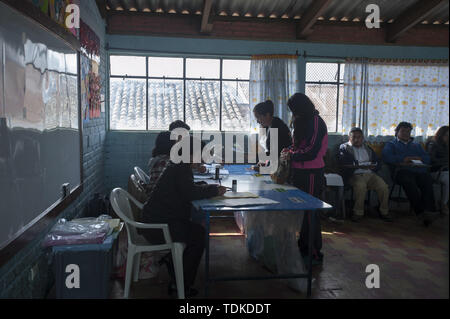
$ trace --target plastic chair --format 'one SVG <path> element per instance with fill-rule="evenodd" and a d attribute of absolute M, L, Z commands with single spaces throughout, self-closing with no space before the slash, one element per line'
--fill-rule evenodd
<path fill-rule="evenodd" d="M 134 167 L 135 176 L 144 184 L 148 184 L 150 181 L 150 177 L 140 168 L 136 166 L 137 167 Z"/>
<path fill-rule="evenodd" d="M 126 272 L 124 298 L 128 298 L 129 294 L 132 276 L 133 276 L 134 282 L 138 282 L 140 261 L 140 254 L 143 252 L 149 252 L 171 250 L 175 272 L 177 290 L 179 299 L 185 299 L 184 287 L 183 268 L 183 255 L 185 243 L 172 242 L 168 226 L 167 224 L 147 224 L 134 221 L 130 204 L 131 201 L 142 210 L 144 205 L 140 203 L 127 192 L 119 187 L 111 191 L 110 200 L 112 207 L 117 215 L 125 222 L 128 234 L 128 247 Z M 159 229 L 163 231 L 164 237 L 166 244 L 152 245 L 142 236 L 137 233 L 137 228 L 144 229 Z"/>

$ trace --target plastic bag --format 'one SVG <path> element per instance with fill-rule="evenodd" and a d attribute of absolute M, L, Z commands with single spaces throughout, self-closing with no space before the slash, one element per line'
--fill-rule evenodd
<path fill-rule="evenodd" d="M 265 265 L 270 270 L 275 273 L 280 274 L 296 273 L 299 274 L 306 273 L 306 269 L 297 244 L 297 232 L 300 231 L 303 220 L 304 212 L 290 212 L 247 212 L 246 237 L 247 245 L 250 255 Z M 302 292 L 306 292 L 307 282 L 306 278 L 300 278 L 296 279 L 287 279 L 288 285 L 293 289 Z"/>
<path fill-rule="evenodd" d="M 246 213 L 243 211 L 237 211 L 239 212 L 234 212 L 235 221 L 237 226 L 239 227 L 241 233 L 242 235 L 245 231 L 246 227 L 245 228 L 246 222 Z"/>
<path fill-rule="evenodd" d="M 87 218 L 74 221 L 68 221 L 65 219 L 60 219 L 52 229 L 46 236 L 43 242 L 43 246 L 46 247 L 62 245 L 85 244 L 95 244 L 102 243 L 106 237 L 110 229 L 109 224 L 106 220 L 106 216 L 104 214 L 98 218 Z"/>

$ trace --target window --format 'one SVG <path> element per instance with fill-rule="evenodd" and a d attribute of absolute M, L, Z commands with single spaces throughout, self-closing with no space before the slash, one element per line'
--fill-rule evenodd
<path fill-rule="evenodd" d="M 305 93 L 312 101 L 327 125 L 329 132 L 339 132 L 342 125 L 340 119 L 342 117 L 343 90 L 344 64 L 342 63 L 306 63 L 306 83 Z"/>
<path fill-rule="evenodd" d="M 123 56 L 111 55 L 110 60 L 110 129 L 115 130 L 167 130 L 170 123 L 176 120 L 183 120 L 194 130 L 201 130 L 248 131 L 250 127 L 249 90 L 250 60 L 240 60 L 215 58 Z"/>

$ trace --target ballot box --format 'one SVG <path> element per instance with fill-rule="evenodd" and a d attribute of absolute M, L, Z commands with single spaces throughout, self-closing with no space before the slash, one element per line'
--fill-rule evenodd
<path fill-rule="evenodd" d="M 108 299 L 110 290 L 110 279 L 114 264 L 115 253 L 117 249 L 117 240 L 120 230 L 106 237 L 102 244 L 97 244 L 64 245 L 51 247 L 51 252 L 55 277 L 56 293 L 56 298 L 61 299 Z"/>

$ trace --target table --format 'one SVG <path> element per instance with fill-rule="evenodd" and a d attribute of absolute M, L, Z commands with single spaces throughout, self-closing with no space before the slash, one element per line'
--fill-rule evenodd
<path fill-rule="evenodd" d="M 237 180 L 237 192 L 251 192 L 263 197 L 277 201 L 279 204 L 266 205 L 233 207 L 215 206 L 211 206 L 208 200 L 198 200 L 192 202 L 194 208 L 205 215 L 206 238 L 205 257 L 205 297 L 208 293 L 208 286 L 210 282 L 219 281 L 242 280 L 282 279 L 295 278 L 307 278 L 307 296 L 311 297 L 312 267 L 312 252 L 313 232 L 309 231 L 308 272 L 305 274 L 286 274 L 267 276 L 254 276 L 210 278 L 209 273 L 209 253 L 210 213 L 215 212 L 228 212 L 233 211 L 260 212 L 303 211 L 307 213 L 313 214 L 320 210 L 332 209 L 332 206 L 290 185 L 278 185 L 273 183 L 268 175 L 260 175 L 248 170 L 251 165 L 226 165 L 225 168 L 231 173 L 228 177 L 221 180 L 221 185 L 231 188 L 232 180 Z M 314 219 L 311 218 L 310 229 L 314 229 L 313 226 Z M 273 188 L 284 188 L 282 192 L 276 190 Z M 301 200 L 294 202 L 292 198 L 297 198 Z M 209 181 L 217 183 L 217 181 L 211 180 Z"/>

